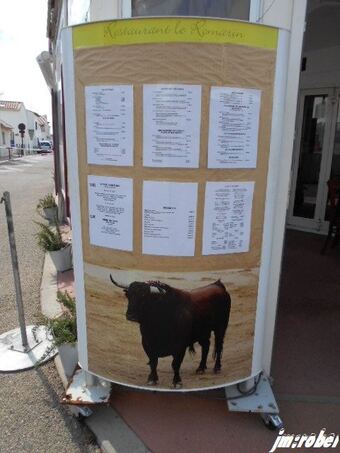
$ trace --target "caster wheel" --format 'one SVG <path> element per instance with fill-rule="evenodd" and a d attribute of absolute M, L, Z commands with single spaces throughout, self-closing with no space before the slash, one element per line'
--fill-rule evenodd
<path fill-rule="evenodd" d="M 263 422 L 267 429 L 272 430 L 270 431 L 280 430 L 282 427 L 283 429 L 283 423 L 281 418 L 276 414 L 261 414 L 261 415 Z"/>

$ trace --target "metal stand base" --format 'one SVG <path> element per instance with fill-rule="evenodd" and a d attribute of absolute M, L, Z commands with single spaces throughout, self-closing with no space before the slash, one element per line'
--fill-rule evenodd
<path fill-rule="evenodd" d="M 0 335 L 0 372 L 11 372 L 24 370 L 32 368 L 37 364 L 41 364 L 49 360 L 56 355 L 56 351 L 53 347 L 53 343 L 48 330 L 46 326 L 26 326 L 26 332 L 28 345 L 25 349 L 22 345 L 22 340 L 20 328 L 17 328 Z M 50 352 L 46 354 L 49 350 Z"/>
<path fill-rule="evenodd" d="M 280 429 L 283 425 L 281 418 L 279 416 L 279 409 L 272 391 L 269 379 L 265 376 L 261 376 L 260 378 L 255 392 L 249 395 L 245 395 L 239 391 L 237 385 L 230 386 L 225 388 L 228 407 L 230 411 L 259 413 L 261 416 L 266 426 L 270 429 Z"/>
<path fill-rule="evenodd" d="M 65 394 L 61 400 L 62 403 L 72 405 L 81 405 L 85 406 L 89 405 L 108 404 L 111 392 L 111 383 L 98 378 L 90 373 L 78 368 L 75 372 L 70 383 L 67 388 Z"/>

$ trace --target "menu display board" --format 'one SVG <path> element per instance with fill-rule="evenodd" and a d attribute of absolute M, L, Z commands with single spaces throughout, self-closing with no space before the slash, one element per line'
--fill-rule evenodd
<path fill-rule="evenodd" d="M 245 88 L 223 87 L 211 87 L 210 98 L 209 144 L 208 145 L 208 168 L 255 168 L 257 160 L 258 136 L 260 110 L 261 92 L 260 90 Z"/>
<path fill-rule="evenodd" d="M 72 214 L 80 362 L 84 369 L 109 380 L 134 387 L 155 390 L 197 390 L 219 387 L 247 379 L 260 369 L 256 343 L 256 315 L 263 308 L 258 305 L 259 283 L 264 236 L 263 232 L 272 119 L 272 108 L 278 32 L 274 28 L 234 21 L 197 18 L 137 18 L 137 19 L 83 24 L 67 31 L 69 49 L 65 69 L 65 85 L 74 87 L 65 98 L 67 118 L 66 123 L 72 138 L 68 143 Z M 194 357 L 188 353 L 194 347 L 197 353 Z"/>
<path fill-rule="evenodd" d="M 88 175 L 88 182 L 89 206 L 89 224 L 90 244 L 114 249 L 132 251 L 133 235 L 133 180 L 126 178 L 117 178 Z"/>
<path fill-rule="evenodd" d="M 197 168 L 199 163 L 201 106 L 201 85 L 166 85 L 158 84 L 156 85 L 144 85 L 143 90 L 143 147 L 144 153 L 143 162 L 145 166 L 154 167 L 172 167 Z"/>
<path fill-rule="evenodd" d="M 197 196 L 197 191 L 198 185 L 195 183 L 185 183 L 145 181 L 143 188 L 143 253 L 147 254 L 171 256 L 194 256 L 195 248 L 196 218 Z"/>
<path fill-rule="evenodd" d="M 88 163 L 92 164 L 103 165 L 129 166 L 133 165 L 133 87 L 130 85 L 109 85 L 105 86 L 85 86 L 86 117 L 87 149 Z"/>
<path fill-rule="evenodd" d="M 251 215 L 254 186 L 254 182 L 207 182 L 205 196 L 204 228 L 203 229 L 203 255 L 225 254 L 245 252 L 249 250 L 250 237 Z"/>

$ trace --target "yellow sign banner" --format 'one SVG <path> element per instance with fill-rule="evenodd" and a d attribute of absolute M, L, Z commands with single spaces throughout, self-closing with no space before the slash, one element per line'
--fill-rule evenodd
<path fill-rule="evenodd" d="M 243 22 L 220 19 L 186 18 L 167 18 L 129 19 L 117 20 L 106 22 L 94 22 L 73 27 L 73 45 L 74 49 L 116 45 L 147 44 L 179 42 L 221 44 L 233 44 L 268 49 L 277 49 L 278 30 L 271 27 Z"/>

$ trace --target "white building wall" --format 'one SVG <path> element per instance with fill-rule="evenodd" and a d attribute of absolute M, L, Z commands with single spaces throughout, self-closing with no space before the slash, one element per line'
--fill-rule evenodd
<path fill-rule="evenodd" d="M 260 19 L 257 21 L 266 25 L 282 28 L 287 30 L 291 30 L 292 21 L 294 9 L 293 10 L 294 2 L 300 2 L 305 5 L 305 0 L 262 0 L 262 6 L 260 10 Z"/>
<path fill-rule="evenodd" d="M 339 31 L 340 23 L 340 2 L 336 3 L 321 4 L 318 6 L 312 0 L 307 21 L 307 26 L 305 36 L 303 56 L 306 60 L 305 70 L 301 72 L 300 85 L 301 89 L 336 87 L 340 87 L 340 35 Z"/>
<path fill-rule="evenodd" d="M 8 149 L 10 146 L 10 137 L 11 129 L 10 129 L 6 127 L 1 124 L 1 117 L 0 119 L 0 159 L 7 158 L 8 154 Z"/>
<path fill-rule="evenodd" d="M 340 46 L 336 46 L 331 48 L 314 50 L 315 51 L 304 52 L 303 56 L 306 58 L 306 70 L 301 73 L 300 87 L 304 89 L 311 88 L 336 87 L 340 87 Z"/>
<path fill-rule="evenodd" d="M 28 134 L 27 130 L 28 120 L 27 113 L 24 105 L 22 104 L 20 110 L 10 110 L 0 109 L 1 119 L 13 126 L 15 145 L 16 146 L 20 147 L 22 141 L 19 132 L 18 128 L 18 124 L 23 123 L 26 125 L 26 130 L 23 142 L 26 149 L 31 147 L 31 141 Z"/>
<path fill-rule="evenodd" d="M 288 48 L 288 56 L 286 90 L 285 98 L 280 100 L 284 106 L 284 112 L 282 126 L 281 157 L 279 164 L 280 171 L 276 182 L 277 196 L 275 204 L 274 222 L 268 227 L 268 231 L 264 231 L 264 235 L 271 235 L 271 242 L 268 246 L 270 250 L 269 267 L 267 278 L 267 286 L 264 290 L 266 294 L 266 305 L 263 329 L 263 370 L 270 375 L 272 357 L 278 294 L 279 286 L 286 215 L 288 206 L 289 196 L 290 173 L 292 158 L 299 83 L 302 48 L 307 0 L 263 0 L 259 23 L 284 28 L 290 30 L 290 38 Z"/>
<path fill-rule="evenodd" d="M 27 110 L 27 133 L 29 134 L 31 142 L 32 147 L 38 147 L 37 131 L 38 133 L 37 117 L 35 113 L 29 110 Z"/>
<path fill-rule="evenodd" d="M 115 19 L 121 17 L 121 9 L 120 4 L 122 3 L 118 0 L 92 0 L 90 8 L 89 21 L 98 21 L 111 19 Z"/>
<path fill-rule="evenodd" d="M 87 23 L 90 12 L 90 8 L 91 0 L 68 0 L 67 11 L 67 19 L 68 25 L 73 25 L 85 22 Z M 67 9 L 65 2 L 63 2 L 63 8 Z M 104 2 L 107 3 L 107 1 Z"/>
<path fill-rule="evenodd" d="M 8 128 L 1 124 L 1 119 L 0 121 L 0 147 L 4 147 L 5 148 L 10 146 L 10 141 L 11 129 Z"/>
<path fill-rule="evenodd" d="M 38 137 L 40 141 L 44 140 L 51 141 L 51 136 L 49 130 L 49 125 L 47 124 L 43 124 L 45 125 L 38 125 Z"/>

